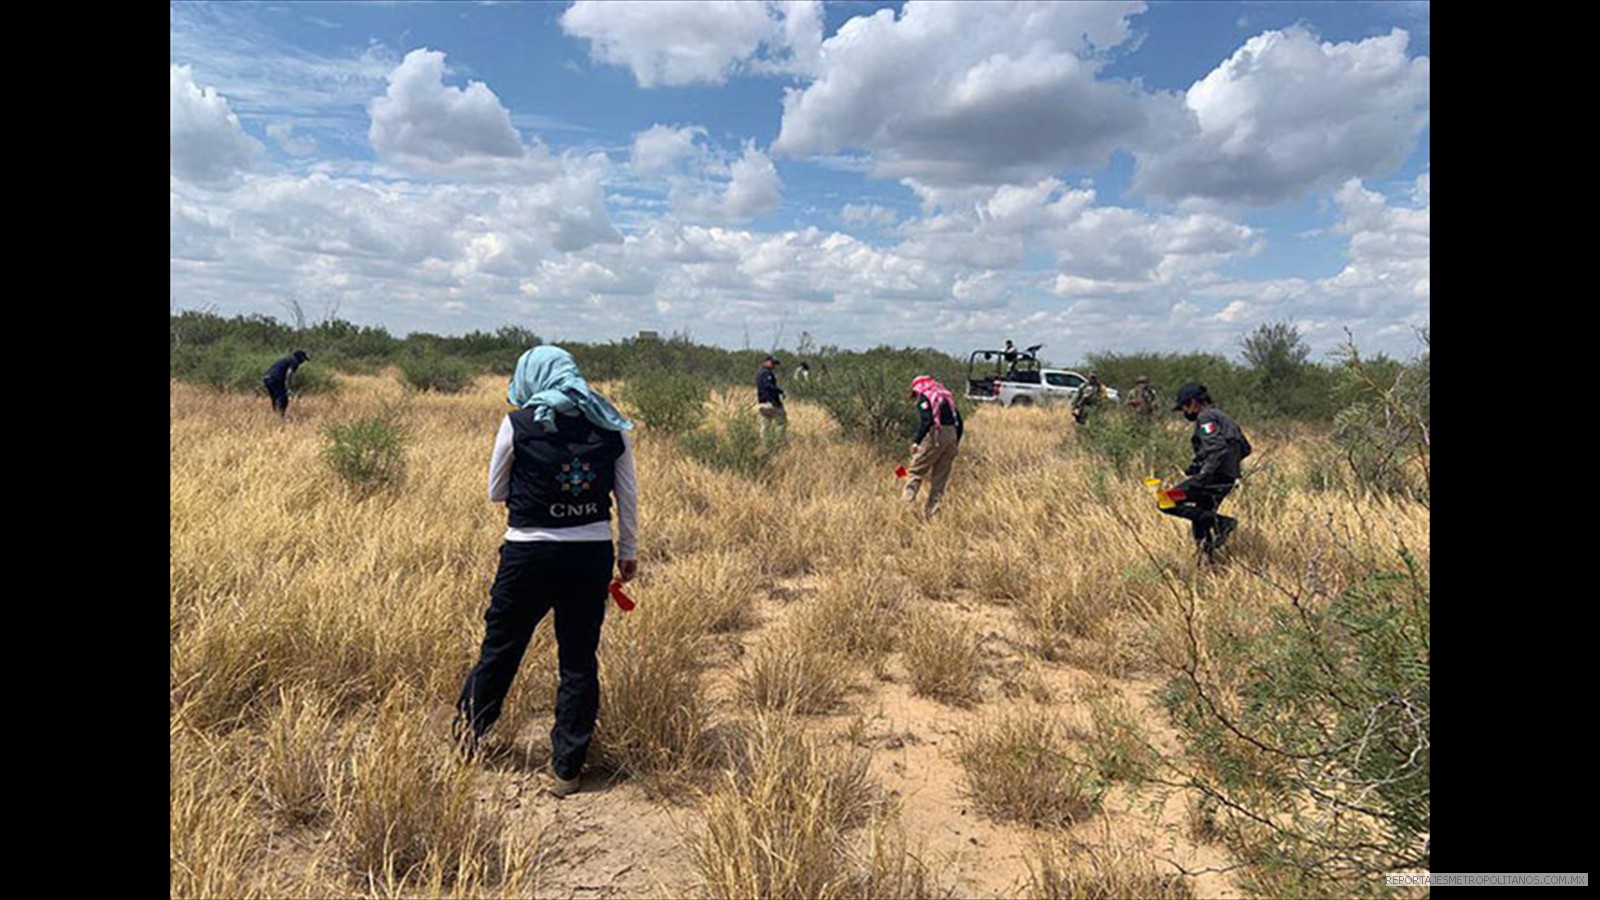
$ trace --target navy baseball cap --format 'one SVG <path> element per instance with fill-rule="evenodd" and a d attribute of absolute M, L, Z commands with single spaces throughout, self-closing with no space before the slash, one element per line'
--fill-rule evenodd
<path fill-rule="evenodd" d="M 1182 385 L 1178 390 L 1173 411 L 1180 411 L 1190 401 L 1207 396 L 1207 390 L 1204 385 L 1196 381 L 1189 381 Z"/>

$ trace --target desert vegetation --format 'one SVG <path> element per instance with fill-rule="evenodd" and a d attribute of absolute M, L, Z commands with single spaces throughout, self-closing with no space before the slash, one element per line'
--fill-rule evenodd
<path fill-rule="evenodd" d="M 505 514 L 485 499 L 485 471 L 511 361 L 536 338 L 522 331 L 405 343 L 376 330 L 328 322 L 297 334 L 194 315 L 174 318 L 170 478 L 170 892 L 176 896 L 1206 897 L 1375 895 L 1383 873 L 1426 864 L 1429 823 L 1429 500 L 1426 366 L 1348 356 L 1325 367 L 1263 348 L 1259 367 L 1214 368 L 1213 392 L 1257 447 L 1227 508 L 1243 525 L 1214 564 L 1196 558 L 1184 522 L 1159 515 L 1141 477 L 1188 461 L 1188 427 L 1174 415 L 1137 423 L 1114 410 L 1075 430 L 1063 408 L 974 409 L 941 513 L 925 522 L 899 501 L 893 454 L 904 445 L 900 376 L 935 358 L 920 351 L 832 356 L 829 375 L 791 388 L 788 436 L 764 442 L 754 428 L 751 355 L 673 343 L 575 350 L 588 375 L 638 421 L 642 562 L 631 614 L 610 609 L 601 646 L 602 712 L 585 791 L 561 802 L 539 793 L 555 684 L 554 640 L 543 622 L 480 761 L 461 764 L 449 743 L 451 704 L 475 653 Z M 308 344 L 337 389 L 298 398 L 289 425 L 205 372 L 202 362 L 256 351 Z M 450 358 L 470 368 L 458 391 L 407 383 L 402 360 Z M 1277 386 L 1304 395 L 1252 421 L 1246 374 L 1276 365 Z M 1100 358 L 1102 376 L 1126 364 L 1163 381 L 1162 359 Z M 644 381 L 663 367 L 685 377 Z"/>

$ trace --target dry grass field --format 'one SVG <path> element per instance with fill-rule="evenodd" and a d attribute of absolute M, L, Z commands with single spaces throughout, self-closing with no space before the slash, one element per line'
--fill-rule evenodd
<path fill-rule="evenodd" d="M 1426 507 L 1312 489 L 1312 435 L 1248 431 L 1256 448 L 1245 483 L 1224 509 L 1242 522 L 1218 565 L 1199 566 L 1182 521 L 1159 515 L 1147 488 L 1075 447 L 1063 408 L 974 411 L 940 515 L 927 523 L 901 502 L 892 464 L 843 439 L 822 409 L 796 402 L 787 444 L 760 480 L 707 468 L 662 435 L 636 431 L 641 501 L 641 576 L 630 588 L 637 610 L 609 609 L 601 646 L 602 714 L 583 792 L 561 801 L 541 793 L 555 683 L 553 634 L 542 622 L 483 759 L 458 763 L 447 739 L 451 705 L 476 652 L 505 517 L 485 496 L 486 461 L 504 405 L 504 381 L 484 377 L 463 396 L 408 395 L 393 377 L 343 377 L 340 392 L 295 401 L 295 421 L 280 427 L 263 399 L 170 385 L 170 890 L 174 897 L 472 896 L 607 897 L 1237 897 L 1250 890 L 1193 793 L 1172 786 L 1187 760 L 1158 694 L 1193 653 L 1193 625 L 1248 630 L 1284 604 L 1283 585 L 1342 583 L 1404 544 L 1427 573 L 1430 529 Z M 365 494 L 348 487 L 322 462 L 323 428 L 389 407 L 408 430 L 406 469 L 398 485 Z M 713 420 L 754 415 L 747 391 L 714 397 Z"/>

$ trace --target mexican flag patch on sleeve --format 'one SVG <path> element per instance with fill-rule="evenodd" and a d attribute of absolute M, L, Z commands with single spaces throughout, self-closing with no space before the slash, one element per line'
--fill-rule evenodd
<path fill-rule="evenodd" d="M 1216 430 L 1215 423 L 1209 422 L 1205 423 L 1202 423 L 1200 427 L 1203 432 L 1208 435 L 1213 434 Z"/>

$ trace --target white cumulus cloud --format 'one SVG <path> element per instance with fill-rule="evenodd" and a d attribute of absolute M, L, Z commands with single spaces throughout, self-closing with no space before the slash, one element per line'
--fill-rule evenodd
<path fill-rule="evenodd" d="M 743 156 L 731 164 L 731 178 L 724 196 L 724 210 L 729 217 L 738 220 L 746 220 L 772 211 L 781 199 L 782 183 L 771 160 L 751 143 L 747 141 Z"/>
<path fill-rule="evenodd" d="M 1134 84 L 1097 78 L 1104 51 L 1130 39 L 1129 17 L 1143 11 L 1142 2 L 1099 4 L 1036 2 L 951 3 L 910 0 L 899 16 L 887 9 L 850 20 L 820 46 L 816 79 L 805 88 L 786 93 L 780 134 L 772 148 L 775 154 L 812 157 L 854 148 L 870 152 L 878 175 L 911 177 L 932 185 L 989 184 L 1037 179 L 1067 165 L 1103 164 L 1113 148 L 1136 139 L 1148 124 L 1144 97 Z"/>
<path fill-rule="evenodd" d="M 696 138 L 706 134 L 706 129 L 697 126 L 675 127 L 657 124 L 646 130 L 635 134 L 632 145 L 632 167 L 639 175 L 652 176 L 665 175 L 676 171 L 681 162 L 699 157 L 704 149 L 696 145 Z"/>
<path fill-rule="evenodd" d="M 821 35 L 822 19 L 820 3 L 815 0 L 789 0 L 785 2 L 738 0 L 605 0 L 578 0 L 563 13 L 559 23 L 568 34 L 588 41 L 591 56 L 599 62 L 629 68 L 640 87 L 723 83 L 738 70 L 781 73 L 806 71 L 815 64 Z"/>
<path fill-rule="evenodd" d="M 1407 57 L 1408 34 L 1400 29 L 1358 42 L 1324 43 L 1303 27 L 1258 34 L 1166 108 L 1151 141 L 1136 151 L 1135 190 L 1174 201 L 1195 197 L 1219 202 L 1265 205 L 1293 198 L 1311 188 L 1335 186 L 1348 178 L 1379 175 L 1401 164 L 1428 121 L 1430 86 L 1428 57 Z"/>
<path fill-rule="evenodd" d="M 1426 297 L 1431 265 L 1431 208 L 1426 204 L 1412 208 L 1389 205 L 1380 194 L 1366 189 L 1359 180 L 1351 179 L 1335 195 L 1343 216 L 1335 231 L 1350 236 L 1348 265 L 1333 280 L 1333 286 L 1356 292 L 1420 296 Z"/>
<path fill-rule="evenodd" d="M 478 159 L 514 159 L 524 155 L 523 145 L 507 110 L 487 84 L 471 80 L 465 89 L 444 85 L 444 53 L 423 48 L 411 51 L 389 75 L 387 92 L 369 103 L 371 121 L 368 138 L 379 155 L 428 164 L 449 164 Z"/>
<path fill-rule="evenodd" d="M 389 181 L 324 174 L 254 176 L 227 194 L 193 189 L 175 180 L 171 198 L 172 284 L 177 297 L 207 297 L 237 309 L 267 308 L 290 292 L 313 307 L 334 303 L 357 321 L 433 323 L 430 312 L 446 302 L 464 302 L 487 320 L 511 321 L 499 304 L 521 300 L 520 282 L 545 262 L 623 240 L 609 220 L 603 197 L 604 159 L 596 157 L 563 159 L 564 174 L 541 182 L 475 184 Z"/>
<path fill-rule="evenodd" d="M 1410 206 L 1391 203 L 1357 179 L 1349 179 L 1334 194 L 1340 217 L 1332 231 L 1349 238 L 1345 265 L 1336 275 L 1320 279 L 1284 278 L 1252 282 L 1221 282 L 1197 291 L 1197 295 L 1227 301 L 1221 312 L 1229 315 L 1226 320 L 1247 330 L 1264 321 L 1295 321 L 1315 348 L 1326 349 L 1343 342 L 1345 326 L 1379 344 L 1362 348 L 1404 353 L 1412 351 L 1411 328 L 1428 324 L 1430 299 L 1430 209 L 1425 203 Z"/>
<path fill-rule="evenodd" d="M 729 159 L 722 150 L 703 140 L 707 130 L 699 126 L 668 126 L 659 124 L 634 135 L 630 160 L 634 173 L 644 179 L 645 184 L 666 182 L 668 204 L 676 217 L 695 221 L 746 220 L 771 212 L 782 199 L 782 182 L 770 158 L 750 141 L 745 141 L 741 156 Z"/>
<path fill-rule="evenodd" d="M 170 65 L 171 104 L 169 169 L 172 175 L 194 184 L 214 188 L 224 188 L 236 185 L 240 175 L 256 166 L 264 150 L 259 142 L 244 133 L 238 118 L 230 108 L 227 100 L 210 87 L 202 87 L 195 82 L 191 68 L 186 65 Z"/>

